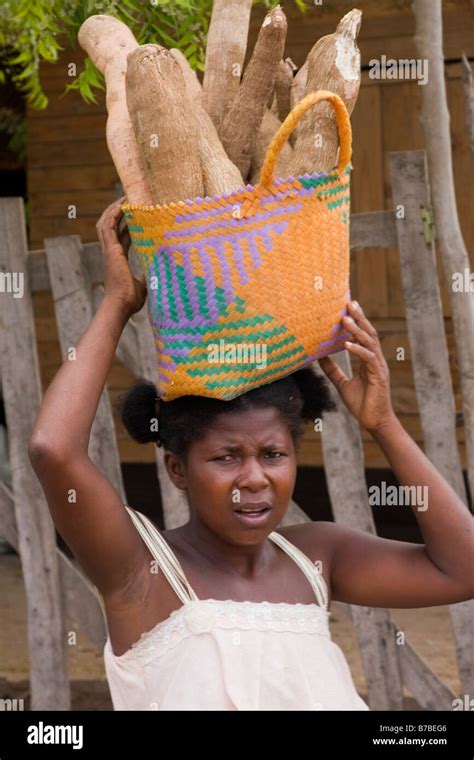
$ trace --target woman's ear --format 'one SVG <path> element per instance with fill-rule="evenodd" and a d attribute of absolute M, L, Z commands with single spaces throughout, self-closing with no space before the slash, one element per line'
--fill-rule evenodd
<path fill-rule="evenodd" d="M 179 490 L 186 491 L 187 487 L 184 464 L 181 458 L 172 452 L 165 450 L 164 455 L 164 463 L 168 474 L 172 482 Z"/>

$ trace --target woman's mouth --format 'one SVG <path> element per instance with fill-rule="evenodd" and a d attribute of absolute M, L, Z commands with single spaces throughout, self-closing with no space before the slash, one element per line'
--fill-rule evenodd
<path fill-rule="evenodd" d="M 253 526 L 260 525 L 266 521 L 272 511 L 270 506 L 264 502 L 259 504 L 250 504 L 242 505 L 235 509 L 234 513 L 239 521 L 243 522 L 244 524 Z"/>

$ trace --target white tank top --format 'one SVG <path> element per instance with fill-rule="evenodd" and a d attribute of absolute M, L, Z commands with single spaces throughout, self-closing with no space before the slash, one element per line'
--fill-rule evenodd
<path fill-rule="evenodd" d="M 328 596 L 325 581 L 316 566 L 307 556 L 280 534 L 273 532 L 268 537 L 296 562 L 312 586 L 318 603 L 293 603 L 245 602 L 229 600 L 199 599 L 187 580 L 180 564 L 167 542 L 149 519 L 127 506 L 131 518 L 155 560 L 183 604 L 166 619 L 147 632 L 122 655 L 114 655 L 108 636 L 104 649 L 104 662 L 114 710 L 369 710 L 368 706 L 357 694 L 347 663 L 341 650 L 332 640 L 328 624 Z"/>

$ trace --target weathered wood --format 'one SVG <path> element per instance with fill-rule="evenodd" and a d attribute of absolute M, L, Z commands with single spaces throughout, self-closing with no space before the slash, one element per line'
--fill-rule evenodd
<path fill-rule="evenodd" d="M 283 54 L 287 29 L 286 17 L 279 5 L 266 15 L 250 60 L 245 70 L 242 81 L 235 99 L 230 105 L 219 131 L 222 144 L 229 157 L 239 169 L 245 180 L 250 168 L 252 147 L 261 125 L 268 100 L 274 89 L 279 63 Z"/>
<path fill-rule="evenodd" d="M 373 247 L 384 248 L 392 246 L 397 244 L 397 238 L 395 220 L 395 215 L 393 211 L 379 211 L 377 212 L 351 214 L 350 239 L 350 243 L 351 251 L 355 252 L 359 250 Z"/>
<path fill-rule="evenodd" d="M 453 709 L 453 700 L 457 697 L 433 672 L 409 643 L 409 641 L 397 647 L 401 672 L 403 683 L 424 710 L 444 710 L 449 711 Z M 398 632 L 396 626 L 392 621 L 392 631 L 394 640 Z"/>
<path fill-rule="evenodd" d="M 186 83 L 187 94 L 192 104 L 198 128 L 198 146 L 204 186 L 204 195 L 211 196 L 228 194 L 240 188 L 245 184 L 237 167 L 232 163 L 224 149 L 212 120 L 202 104 L 202 89 L 198 79 L 185 57 L 179 50 L 171 49 L 171 53 L 179 65 Z"/>
<path fill-rule="evenodd" d="M 325 471 L 332 508 L 335 520 L 350 527 L 374 534 L 376 533 L 372 515 L 368 502 L 363 457 L 363 452 L 358 423 L 350 414 L 337 393 L 331 386 L 329 390 L 338 409 L 323 418 L 322 439 Z M 373 709 L 402 710 L 402 687 L 395 642 L 390 631 L 390 613 L 387 609 L 362 607 L 352 605 L 352 613 L 367 681 L 369 706 Z M 348 352 L 344 351 L 331 356 L 348 377 L 353 376 Z M 313 367 L 317 373 L 322 374 L 316 362 Z"/>
<path fill-rule="evenodd" d="M 470 262 L 461 231 L 456 203 L 451 150 L 450 120 L 447 102 L 443 52 L 443 25 L 441 0 L 413 0 L 413 7 L 416 23 L 415 40 L 420 58 L 428 61 L 429 75 L 427 83 L 421 88 L 422 116 L 426 145 L 433 207 L 437 232 L 437 249 L 441 256 L 448 285 L 459 369 L 464 420 L 466 435 L 467 471 L 470 492 L 474 495 L 474 299 L 470 290 L 465 288 L 458 292 L 453 288 L 453 277 L 470 271 Z M 471 680 L 470 688 L 466 688 L 466 693 L 472 693 L 474 686 Z M 470 677 L 474 678 L 474 666 Z"/>
<path fill-rule="evenodd" d="M 351 180 L 362 175 L 365 180 L 352 187 L 351 220 L 353 212 L 364 211 L 371 211 L 385 207 L 384 167 L 384 155 L 382 137 L 382 130 L 385 116 L 383 112 L 380 88 L 360 88 L 358 101 L 351 117 L 353 135 L 357 135 L 354 141 L 353 165 L 354 169 Z M 351 284 L 359 302 L 364 305 L 364 311 L 372 318 L 384 315 L 393 298 L 397 298 L 401 290 L 401 285 L 397 288 L 388 276 L 387 265 L 390 255 L 394 256 L 396 266 L 399 266 L 397 249 L 381 256 L 379 250 L 366 246 L 363 256 L 354 258 L 351 273 Z M 396 232 L 394 227 L 394 246 L 396 246 Z M 370 119 L 365 117 L 370 112 Z"/>
<path fill-rule="evenodd" d="M 70 703 L 64 623 L 61 605 L 59 575 L 55 549 L 55 532 L 41 487 L 31 467 L 28 456 L 29 440 L 41 399 L 41 385 L 35 335 L 31 294 L 26 261 L 27 242 L 22 198 L 1 198 L 0 203 L 0 227 L 2 244 L 0 248 L 0 271 L 20 274 L 23 280 L 23 297 L 14 297 L 14 293 L 4 293 L 0 300 L 1 310 L 0 329 L 4 334 L 2 340 L 6 360 L 2 365 L 2 389 L 8 427 L 12 433 L 9 437 L 9 450 L 19 551 L 21 557 L 27 604 L 30 663 L 31 702 L 33 710 L 69 709 Z"/>
<path fill-rule="evenodd" d="M 92 299 L 89 282 L 81 261 L 81 244 L 78 236 L 45 239 L 45 247 L 62 356 L 65 361 L 71 349 L 75 347 L 87 329 L 92 319 Z M 101 470 L 120 495 L 125 501 L 125 495 L 119 458 L 115 439 L 112 412 L 106 388 L 103 390 L 90 435 L 88 453 L 91 459 Z"/>
<path fill-rule="evenodd" d="M 456 696 L 433 672 L 412 646 L 406 639 L 403 643 L 397 644 L 396 649 L 403 683 L 424 710 L 453 710 L 452 701 Z M 353 607 L 345 603 L 335 602 L 334 606 L 339 609 L 354 623 Z M 396 640 L 400 633 L 395 621 L 391 621 L 389 634 L 393 640 Z"/>
<path fill-rule="evenodd" d="M 203 195 L 204 189 L 198 142 L 198 128 L 184 78 L 178 63 L 170 51 L 158 45 L 149 44 L 138 47 L 128 55 L 126 77 L 126 101 L 147 182 L 150 186 L 154 204 L 162 205 Z M 129 195 L 129 202 L 134 203 L 133 198 Z"/>
<path fill-rule="evenodd" d="M 474 154 L 474 84 L 472 70 L 471 66 L 464 52 L 462 58 L 462 78 L 464 90 L 465 121 L 466 125 L 466 132 L 468 136 L 470 149 L 471 153 Z"/>
<path fill-rule="evenodd" d="M 221 124 L 227 113 L 229 107 L 238 91 L 245 57 L 249 24 L 252 7 L 252 0 L 214 0 L 211 19 L 207 37 L 205 67 L 203 83 L 203 103 L 219 134 Z"/>
<path fill-rule="evenodd" d="M 430 210 L 431 202 L 428 192 L 428 175 L 424 150 L 399 153 L 391 153 L 389 157 L 394 203 L 404 207 L 404 218 L 396 221 L 399 243 L 402 282 L 415 383 L 423 433 L 425 453 L 436 468 L 467 506 L 467 498 L 456 436 L 455 408 L 440 294 L 437 277 L 434 239 L 425 239 L 420 209 Z M 474 682 L 474 601 L 450 606 L 461 680 L 464 689 L 473 689 Z"/>
<path fill-rule="evenodd" d="M 361 11 L 354 9 L 342 18 L 334 34 L 319 39 L 308 55 L 308 73 L 305 94 L 320 90 L 328 90 L 337 94 L 342 98 L 350 115 L 356 102 L 360 84 L 360 52 L 356 43 L 361 21 Z M 338 147 L 338 132 L 333 108 L 329 103 L 323 103 L 312 109 L 305 115 L 299 124 L 290 174 L 301 174 L 308 172 L 331 170 L 337 163 Z"/>
<path fill-rule="evenodd" d="M 104 647 L 106 639 L 106 627 L 104 614 L 100 597 L 97 591 L 78 567 L 76 563 L 69 559 L 56 545 L 56 553 L 59 569 L 61 592 L 64 609 L 68 616 L 74 620 L 81 629 L 100 650 Z M 0 481 L 0 535 L 4 536 L 17 553 L 19 549 L 18 531 L 16 526 L 13 493 Z"/>

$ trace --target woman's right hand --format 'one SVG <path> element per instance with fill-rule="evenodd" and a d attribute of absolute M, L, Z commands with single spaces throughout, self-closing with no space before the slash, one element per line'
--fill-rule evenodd
<path fill-rule="evenodd" d="M 123 196 L 105 209 L 96 225 L 97 232 L 104 256 L 104 297 L 115 299 L 123 309 L 128 317 L 139 311 L 145 303 L 147 292 L 145 275 L 141 275 L 137 280 L 133 275 L 128 262 L 128 251 L 131 243 L 128 226 L 119 234 L 118 226 L 123 214 L 121 206 L 127 198 Z"/>

